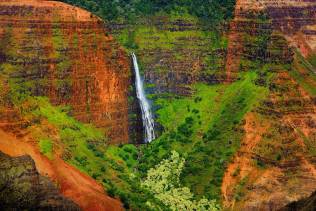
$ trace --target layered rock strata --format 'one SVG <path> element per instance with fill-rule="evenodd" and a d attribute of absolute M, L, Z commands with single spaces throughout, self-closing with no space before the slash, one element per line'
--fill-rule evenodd
<path fill-rule="evenodd" d="M 245 36 L 254 36 L 260 34 L 266 34 L 272 31 L 282 34 L 290 44 L 300 50 L 300 51 L 305 58 L 314 57 L 316 50 L 316 2 L 312 0 L 298 1 L 300 0 L 285 0 L 281 1 L 265 0 L 256 1 L 254 0 L 238 0 L 236 4 L 235 13 L 235 18 L 230 25 L 230 30 L 227 61 L 226 64 L 227 77 L 229 81 L 234 80 L 237 76 L 235 75 L 239 72 L 241 60 L 245 57 L 255 55 L 249 55 L 247 51 Z M 286 62 L 290 58 L 288 54 L 280 55 L 282 60 Z M 277 52 L 279 48 L 274 48 L 271 52 Z M 268 57 L 273 58 L 273 55 L 265 55 Z"/>
<path fill-rule="evenodd" d="M 228 81 L 238 80 L 238 74 L 244 71 L 256 71 L 260 76 L 255 82 L 259 85 L 268 87 L 270 94 L 246 117 L 244 128 L 245 135 L 241 143 L 241 148 L 234 157 L 233 161 L 229 164 L 224 177 L 222 186 L 223 202 L 224 206 L 233 210 L 276 210 L 281 209 L 290 203 L 309 196 L 315 191 L 316 172 L 315 153 L 316 134 L 315 67 L 312 58 L 316 53 L 315 45 L 316 5 L 315 1 L 249 1 L 237 1 L 235 17 L 231 24 L 231 31 L 229 37 L 229 43 L 226 67 Z"/>
<path fill-rule="evenodd" d="M 128 112 L 128 103 L 127 94 L 130 83 L 129 75 L 130 73 L 128 57 L 106 30 L 102 21 L 90 13 L 83 10 L 63 3 L 51 1 L 30 0 L 20 1 L 15 0 L 11 1 L 0 1 L 0 36 L 1 46 L 0 61 L 3 69 L 8 68 L 13 71 L 9 77 L 27 85 L 25 90 L 33 95 L 41 95 L 48 96 L 55 105 L 71 105 L 72 113 L 78 120 L 88 123 L 92 123 L 103 129 L 112 143 L 127 143 L 129 139 Z M 14 118 L 15 114 L 8 108 L 7 115 L 2 114 L 1 122 L 2 128 L 12 130 L 16 125 L 20 126 L 21 122 Z"/>
<path fill-rule="evenodd" d="M 191 85 L 197 82 L 216 83 L 222 82 L 226 76 L 224 71 L 226 51 L 224 41 L 221 43 L 219 34 L 215 34 L 210 28 L 204 27 L 196 18 L 171 18 L 164 16 L 154 16 L 146 20 L 138 20 L 136 24 L 116 23 L 109 24 L 111 31 L 116 37 L 121 38 L 123 43 L 125 42 L 128 47 L 133 43 L 137 45 L 136 53 L 138 54 L 139 61 L 146 83 L 151 85 L 146 90 L 151 94 L 165 95 L 167 94 L 185 96 L 191 95 L 192 91 Z M 125 36 L 128 37 L 125 41 Z"/>

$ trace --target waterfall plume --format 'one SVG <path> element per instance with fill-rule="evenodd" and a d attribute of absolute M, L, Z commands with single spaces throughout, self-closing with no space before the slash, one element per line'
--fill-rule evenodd
<path fill-rule="evenodd" d="M 144 143 L 148 143 L 155 139 L 154 126 L 154 121 L 151 110 L 151 107 L 146 97 L 144 89 L 143 82 L 140 75 L 137 59 L 136 54 L 132 53 L 133 64 L 135 73 L 135 81 L 137 98 L 138 98 L 140 105 L 144 130 Z"/>

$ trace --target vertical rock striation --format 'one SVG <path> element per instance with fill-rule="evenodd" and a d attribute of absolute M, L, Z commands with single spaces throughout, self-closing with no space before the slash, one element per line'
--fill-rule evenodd
<path fill-rule="evenodd" d="M 224 206 L 236 210 L 278 210 L 290 203 L 309 196 L 316 190 L 316 175 L 315 151 L 316 143 L 316 118 L 315 65 L 312 60 L 316 52 L 315 40 L 316 36 L 316 1 L 305 1 L 285 0 L 281 1 L 265 0 L 256 1 L 248 0 L 241 0 L 237 2 L 235 13 L 236 17 L 231 23 L 226 70 L 228 81 L 236 80 L 241 71 L 259 71 L 259 77 L 256 82 L 258 85 L 267 86 L 270 94 L 246 117 L 244 127 L 245 135 L 241 143 L 241 147 L 231 163 L 229 164 L 224 177 L 222 186 L 223 202 Z M 269 74 L 271 78 L 267 79 Z"/>
<path fill-rule="evenodd" d="M 72 113 L 78 120 L 88 123 L 92 123 L 104 130 L 112 143 L 128 143 L 128 107 L 127 94 L 130 83 L 129 77 L 130 71 L 129 67 L 130 63 L 125 53 L 107 32 L 102 21 L 90 13 L 78 8 L 60 2 L 35 0 L 23 1 L 12 0 L 14 1 L 0 1 L 0 39 L 2 49 L 0 55 L 0 63 L 14 70 L 10 77 L 22 82 L 27 82 L 27 91 L 34 95 L 41 95 L 48 96 L 55 105 L 71 105 Z M 14 119 L 13 115 L 8 108 L 7 115 L 2 114 L 1 121 L 2 128 L 10 129 L 14 128 L 16 123 L 22 125 Z"/>
<path fill-rule="evenodd" d="M 193 92 L 191 85 L 197 82 L 218 83 L 224 80 L 225 75 L 224 71 L 226 50 L 224 44 L 220 39 L 220 35 L 215 34 L 211 29 L 203 25 L 197 18 L 189 17 L 178 17 L 158 16 L 153 16 L 148 19 L 139 19 L 136 24 L 131 25 L 124 23 L 112 23 L 108 25 L 112 33 L 128 45 L 138 45 L 136 52 L 139 58 L 139 62 L 143 71 L 146 84 L 152 84 L 154 88 L 147 88 L 150 93 L 161 95 L 168 94 L 174 94 L 182 96 L 189 96 Z"/>
<path fill-rule="evenodd" d="M 247 42 L 245 39 L 245 35 L 252 36 L 270 33 L 272 30 L 282 34 L 290 44 L 292 46 L 298 48 L 305 58 L 312 57 L 316 52 L 316 3 L 312 0 L 298 1 L 300 0 L 284 0 L 280 1 L 266 0 L 261 0 L 257 1 L 253 0 L 238 0 L 235 9 L 235 18 L 230 25 L 230 30 L 227 61 L 226 66 L 227 76 L 228 80 L 234 80 L 240 67 L 240 60 L 245 57 L 250 56 L 257 56 L 255 55 L 249 55 L 247 51 Z M 284 52 L 284 55 L 279 54 L 279 59 L 283 61 L 287 61 L 291 58 L 289 54 Z M 274 52 L 283 47 L 278 45 L 279 48 L 272 49 L 272 52 Z M 275 55 L 271 54 L 265 56 L 273 59 Z"/>

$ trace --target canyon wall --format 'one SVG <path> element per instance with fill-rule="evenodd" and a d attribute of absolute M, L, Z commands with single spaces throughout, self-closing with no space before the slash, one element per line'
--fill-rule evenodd
<path fill-rule="evenodd" d="M 159 107 L 156 102 L 160 99 L 179 97 L 188 97 L 194 95 L 194 87 L 196 83 L 218 84 L 224 82 L 226 76 L 225 72 L 227 41 L 225 37 L 227 30 L 227 26 L 217 31 L 211 26 L 204 25 L 198 18 L 188 15 L 178 16 L 158 15 L 154 15 L 144 18 L 139 18 L 134 22 L 112 22 L 107 25 L 114 37 L 123 45 L 131 51 L 136 53 L 140 67 L 141 74 L 144 76 L 146 94 L 152 104 L 152 109 L 155 115 Z M 140 123 L 140 115 L 137 99 L 130 93 L 130 123 L 136 142 L 141 138 L 142 130 Z M 164 129 L 156 120 L 155 125 L 155 130 L 158 135 Z M 131 93 L 136 92 L 133 89 Z"/>
<path fill-rule="evenodd" d="M 60 2 L 35 0 L 21 1 L 6 1 L 0 0 L 0 38 L 1 46 L 0 61 L 4 70 L 10 72 L 10 79 L 24 85 L 22 93 L 30 93 L 37 96 L 48 96 L 54 105 L 71 105 L 71 114 L 79 120 L 87 123 L 91 123 L 104 130 L 111 143 L 125 143 L 129 142 L 128 107 L 128 88 L 130 84 L 130 62 L 126 54 L 108 33 L 104 26 L 103 21 L 86 11 Z M 6 111 L 2 113 L 0 119 L 2 128 L 11 131 L 18 127 L 23 127 L 23 122 L 17 119 L 12 109 L 8 106 Z"/>
<path fill-rule="evenodd" d="M 315 155 L 316 139 L 316 80 L 315 73 L 316 69 L 315 60 L 316 48 L 315 44 L 316 32 L 316 1 L 274 1 L 262 0 L 258 1 L 244 0 L 237 2 L 235 14 L 236 18 L 230 23 L 231 31 L 229 37 L 228 54 L 226 66 L 227 81 L 232 81 L 237 79 L 239 73 L 246 71 L 255 71 L 260 72 L 256 84 L 269 87 L 269 95 L 250 113 L 246 116 L 243 128 L 245 134 L 241 143 L 241 147 L 226 170 L 222 185 L 223 206 L 235 210 L 276 210 L 281 209 L 290 203 L 309 196 L 315 191 L 316 171 Z"/>
<path fill-rule="evenodd" d="M 223 70 L 225 66 L 226 44 L 226 40 L 221 38 L 221 34 L 216 34 L 210 26 L 205 26 L 196 18 L 191 16 L 185 17 L 173 17 L 156 15 L 145 19 L 140 19 L 135 23 L 130 24 L 117 22 L 108 24 L 112 34 L 123 44 L 136 52 L 139 60 L 141 70 L 144 74 L 145 81 L 147 85 L 147 91 L 151 94 L 166 95 L 170 94 L 173 95 L 188 96 L 192 94 L 192 89 L 191 85 L 197 82 L 216 83 L 222 82 L 226 76 Z"/>
<path fill-rule="evenodd" d="M 315 1 L 311 0 L 300 1 L 296 0 L 284 0 L 280 1 L 266 0 L 254 1 L 256 0 L 237 0 L 235 11 L 235 17 L 230 26 L 230 30 L 227 61 L 226 63 L 227 79 L 232 80 L 236 78 L 236 74 L 239 70 L 240 66 L 240 59 L 247 57 L 255 57 L 257 54 L 248 54 L 250 53 L 247 49 L 247 41 L 244 35 L 250 35 L 252 36 L 269 33 L 273 30 L 276 32 L 281 33 L 289 43 L 289 45 L 298 49 L 305 58 L 314 58 L 316 50 L 316 5 Z M 277 48 L 271 49 L 270 53 L 264 56 L 271 58 L 277 56 L 279 60 L 286 61 L 291 57 L 284 51 L 282 55 L 277 52 Z M 261 46 L 252 46 L 255 47 L 263 47 Z M 282 46 L 277 47 L 282 49 Z"/>

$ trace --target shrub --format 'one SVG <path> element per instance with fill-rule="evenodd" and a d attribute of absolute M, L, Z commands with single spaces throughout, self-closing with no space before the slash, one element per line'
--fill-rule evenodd
<path fill-rule="evenodd" d="M 52 159 L 53 155 L 53 145 L 51 140 L 49 139 L 41 139 L 39 142 L 40 152 L 42 153 L 50 159 Z"/>

